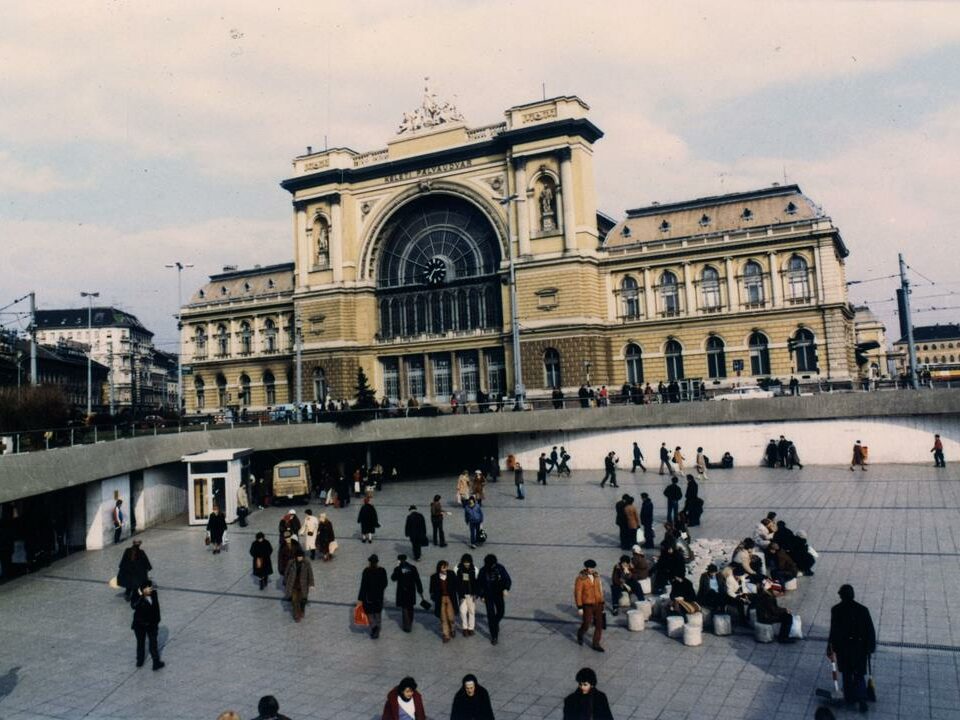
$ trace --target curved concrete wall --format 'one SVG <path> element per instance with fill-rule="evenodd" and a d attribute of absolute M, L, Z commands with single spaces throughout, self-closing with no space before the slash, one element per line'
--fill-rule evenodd
<path fill-rule="evenodd" d="M 162 435 L 17 455 L 0 456 L 0 502 L 16 499 L 178 461 L 184 455 L 209 449 L 245 447 L 264 450 L 451 436 L 498 435 L 504 457 L 512 446 L 525 454 L 560 442 L 567 436 L 586 443 L 576 453 L 579 467 L 599 466 L 603 451 L 594 447 L 597 438 L 621 433 L 613 446 L 626 461 L 632 439 L 642 439 L 645 454 L 656 450 L 662 440 L 694 450 L 699 442 L 717 457 L 728 447 L 742 465 L 757 456 L 756 444 L 784 432 L 794 437 L 804 461 L 843 464 L 857 434 L 871 449 L 873 462 L 913 462 L 930 457 L 915 448 L 929 449 L 934 429 L 944 435 L 948 456 L 957 457 L 960 438 L 960 390 L 826 394 L 803 397 L 649 406 L 619 406 L 604 408 L 376 420 L 345 429 L 329 423 L 256 427 Z M 860 429 L 868 423 L 895 429 L 872 434 Z M 913 422 L 917 440 L 904 441 Z M 529 448 L 522 441 L 535 432 Z M 822 424 L 826 420 L 839 421 L 838 425 Z M 593 455 L 600 458 L 585 465 Z"/>

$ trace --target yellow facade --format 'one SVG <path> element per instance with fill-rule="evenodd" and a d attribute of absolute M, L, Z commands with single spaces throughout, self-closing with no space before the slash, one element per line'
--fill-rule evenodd
<path fill-rule="evenodd" d="M 848 382 L 856 375 L 852 318 L 846 295 L 844 260 L 847 252 L 836 226 L 794 185 L 630 210 L 620 222 L 598 213 L 591 150 L 603 133 L 587 119 L 588 106 L 576 97 L 560 97 L 510 108 L 503 123 L 470 129 L 451 107 L 428 97 L 385 149 L 360 154 L 344 147 L 295 157 L 292 177 L 281 183 L 291 194 L 293 263 L 215 275 L 183 310 L 183 355 L 194 374 L 184 382 L 188 410 L 197 410 L 199 386 L 206 411 L 225 405 L 258 409 L 294 401 L 297 332 L 301 343 L 302 400 L 352 399 L 360 366 L 381 398 L 446 403 L 454 391 L 471 401 L 478 393 L 511 394 L 514 386 L 509 269 L 515 263 L 523 383 L 528 397 L 548 396 L 555 380 L 569 393 L 583 383 L 618 387 L 629 380 L 654 383 L 680 377 L 703 379 L 709 389 L 794 375 L 803 383 Z"/>

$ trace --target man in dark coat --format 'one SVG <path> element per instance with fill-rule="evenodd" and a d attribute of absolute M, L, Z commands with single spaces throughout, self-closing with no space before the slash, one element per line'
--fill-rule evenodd
<path fill-rule="evenodd" d="M 672 474 L 672 469 L 670 463 L 670 454 L 665 442 L 661 446 L 659 453 L 660 457 L 660 464 L 659 475 Z M 664 468 L 666 468 L 668 472 L 664 473 Z"/>
<path fill-rule="evenodd" d="M 629 537 L 629 530 L 625 510 L 627 503 L 628 494 L 624 494 L 620 500 L 615 505 L 615 523 L 619 529 L 619 543 L 621 549 L 629 549 L 632 545 L 634 539 Z"/>
<path fill-rule="evenodd" d="M 497 557 L 491 553 L 484 557 L 484 566 L 480 570 L 478 576 L 478 585 L 479 595 L 485 602 L 488 626 L 491 644 L 498 645 L 499 625 L 505 614 L 505 596 L 512 587 L 512 579 L 504 566 L 498 562 Z"/>
<path fill-rule="evenodd" d="M 641 495 L 640 522 L 644 530 L 644 542 L 643 547 L 647 549 L 651 549 L 655 547 L 654 541 L 655 537 L 653 529 L 653 504 L 647 493 L 643 492 Z"/>
<path fill-rule="evenodd" d="M 257 577 L 259 581 L 260 590 L 264 590 L 269 580 L 269 576 L 273 573 L 272 560 L 272 554 L 273 550 L 272 546 L 266 538 L 263 532 L 258 532 L 250 547 L 249 552 L 253 560 L 253 575 Z"/>
<path fill-rule="evenodd" d="M 689 474 L 686 476 L 687 484 L 685 494 L 685 502 L 684 511 L 688 518 L 690 526 L 699 526 L 702 514 L 703 502 L 699 495 L 699 485 L 693 475 Z"/>
<path fill-rule="evenodd" d="M 416 598 L 423 595 L 423 586 L 417 568 L 408 562 L 406 554 L 399 554 L 398 562 L 391 575 L 391 580 L 396 583 L 396 594 L 395 598 L 397 606 L 401 608 L 402 614 L 402 628 L 404 632 L 411 632 Z"/>
<path fill-rule="evenodd" d="M 208 522 L 206 528 L 213 550 L 213 554 L 220 554 L 224 536 L 227 530 L 227 525 L 225 517 L 219 507 L 215 505 L 212 512 L 208 517 Z"/>
<path fill-rule="evenodd" d="M 538 460 L 538 464 L 537 483 L 547 485 L 547 478 L 548 470 L 547 465 L 548 461 L 545 453 L 541 453 Z"/>
<path fill-rule="evenodd" d="M 682 491 L 679 487 L 677 477 L 673 477 L 670 484 L 664 489 L 663 493 L 667 500 L 667 511 L 666 518 L 668 522 L 672 522 L 676 521 L 679 510 L 679 501 L 683 495 Z"/>
<path fill-rule="evenodd" d="M 160 612 L 158 597 L 151 581 L 147 579 L 138 590 L 131 603 L 134 613 L 131 628 L 135 633 L 137 645 L 136 654 L 136 667 L 142 667 L 145 659 L 145 641 L 149 641 L 149 650 L 153 663 L 153 670 L 158 670 L 166 665 L 160 658 L 157 635 L 161 617 Z"/>
<path fill-rule="evenodd" d="M 617 459 L 615 453 L 612 451 L 608 453 L 604 459 L 605 475 L 602 480 L 600 486 L 603 488 L 609 479 L 611 487 L 618 487 L 616 475 L 616 467 Z"/>
<path fill-rule="evenodd" d="M 576 677 L 578 688 L 564 699 L 562 720 L 614 720 L 606 695 L 596 688 L 597 680 L 596 673 L 590 668 L 583 668 L 577 672 Z"/>
<path fill-rule="evenodd" d="M 427 544 L 427 535 L 426 522 L 424 516 L 416 510 L 416 506 L 410 505 L 409 512 L 406 521 L 404 535 L 411 540 L 413 551 L 413 560 L 419 560 L 421 556 L 421 548 Z"/>
<path fill-rule="evenodd" d="M 633 442 L 633 446 L 632 450 L 633 456 L 633 463 L 631 472 L 635 473 L 636 468 L 639 466 L 643 472 L 646 472 L 646 468 L 643 464 L 644 457 L 640 448 L 637 442 Z"/>
<path fill-rule="evenodd" d="M 125 588 L 125 600 L 130 601 L 136 592 L 148 579 L 148 574 L 152 566 L 145 552 L 141 550 L 142 540 L 134 539 L 131 547 L 126 549 L 123 554 L 119 565 L 117 579 L 119 584 Z"/>
<path fill-rule="evenodd" d="M 362 571 L 361 582 L 357 600 L 361 602 L 370 622 L 370 630 L 371 638 L 375 639 L 379 637 L 381 625 L 381 619 L 384 602 L 384 596 L 388 583 L 386 570 L 378 565 L 380 559 L 374 554 L 368 557 L 369 566 Z"/>
<path fill-rule="evenodd" d="M 777 461 L 780 466 L 786 468 L 787 466 L 787 459 L 789 446 L 789 442 L 784 435 L 780 435 L 777 444 Z"/>
<path fill-rule="evenodd" d="M 841 601 L 831 609 L 831 622 L 826 657 L 836 661 L 843 678 L 844 699 L 849 703 L 858 702 L 860 712 L 867 712 L 865 677 L 870 656 L 876 651 L 876 637 L 874 625 L 869 610 L 864 606 L 854 601 L 855 593 L 851 585 L 845 584 L 838 590 Z"/>
<path fill-rule="evenodd" d="M 549 468 L 547 470 L 548 473 L 553 470 L 557 470 L 559 466 L 559 454 L 556 446 L 553 446 L 548 460 L 549 464 Z M 559 475 L 559 469 L 558 472 Z"/>
<path fill-rule="evenodd" d="M 764 460 L 767 467 L 771 468 L 775 467 L 778 461 L 779 453 L 777 442 L 771 438 L 765 450 Z"/>

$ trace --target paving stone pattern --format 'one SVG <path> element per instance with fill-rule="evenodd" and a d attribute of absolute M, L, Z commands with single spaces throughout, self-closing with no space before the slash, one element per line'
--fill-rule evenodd
<path fill-rule="evenodd" d="M 125 545 L 74 555 L 39 573 L 0 586 L 0 718 L 212 719 L 229 707 L 250 719 L 262 694 L 274 694 L 290 718 L 378 719 L 387 690 L 408 673 L 418 680 L 430 718 L 445 718 L 463 674 L 474 671 L 491 694 L 498 718 L 560 718 L 562 698 L 575 688 L 574 674 L 582 665 L 595 668 L 617 718 L 676 720 L 800 719 L 814 716 L 816 687 L 830 687 L 829 667 L 823 656 L 831 606 L 842 582 L 851 582 L 877 622 L 881 646 L 874 660 L 880 701 L 870 709 L 871 718 L 960 719 L 960 611 L 953 600 L 960 596 L 960 480 L 956 467 L 874 466 L 866 473 L 837 468 L 717 470 L 700 488 L 707 508 L 697 538 L 737 538 L 748 534 L 768 510 L 777 510 L 794 530 L 805 530 L 821 556 L 815 578 L 805 578 L 784 603 L 801 616 L 808 639 L 792 646 L 760 645 L 743 632 L 722 639 L 705 632 L 703 646 L 688 649 L 651 625 L 644 633 L 628 633 L 622 614 L 604 635 L 605 655 L 576 645 L 572 584 L 584 558 L 595 557 L 606 579 L 618 555 L 613 505 L 621 492 L 651 492 L 660 519 L 665 509 L 660 475 L 620 472 L 621 490 L 599 488 L 600 473 L 583 471 L 541 487 L 528 482 L 526 501 L 515 500 L 512 481 L 491 485 L 484 507 L 490 542 L 475 557 L 494 551 L 515 578 L 498 647 L 489 643 L 481 608 L 477 635 L 442 645 L 435 616 L 418 610 L 413 634 L 402 634 L 392 602 L 379 641 L 349 624 L 361 569 L 371 551 L 390 569 L 398 552 L 410 552 L 401 534 L 408 504 L 426 509 L 434 493 L 453 498 L 455 478 L 412 481 L 385 488 L 375 499 L 383 527 L 372 546 L 358 542 L 357 503 L 330 513 L 342 548 L 332 563 L 314 562 L 317 583 L 304 622 L 295 625 L 275 583 L 261 593 L 250 573 L 248 546 L 259 528 L 274 542 L 280 508 L 255 511 L 246 530 L 231 526 L 229 551 L 213 556 L 203 544 L 203 530 L 177 522 L 142 533 L 143 546 L 154 566 L 163 616 L 161 632 L 165 670 L 135 669 L 131 612 L 120 594 L 107 586 Z M 461 511 L 450 505 L 447 548 L 427 547 L 419 564 L 425 582 L 440 558 L 454 562 L 468 549 Z"/>

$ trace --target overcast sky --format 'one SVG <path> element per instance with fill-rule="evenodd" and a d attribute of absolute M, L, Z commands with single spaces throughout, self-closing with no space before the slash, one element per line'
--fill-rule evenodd
<path fill-rule="evenodd" d="M 426 75 L 442 98 L 455 98 L 469 125 L 501 122 L 503 109 L 548 95 L 577 94 L 591 106 L 591 120 L 607 133 L 595 146 L 599 208 L 616 217 L 630 207 L 766 186 L 775 181 L 795 182 L 834 219 L 849 247 L 848 278 L 869 281 L 896 273 L 899 250 L 917 272 L 914 308 L 952 308 L 915 314 L 916 325 L 960 318 L 960 200 L 960 3 L 623 3 L 461 1 L 212 3 L 0 2 L 0 306 L 33 289 L 41 308 L 80 305 L 80 290 L 100 291 L 102 300 L 137 314 L 167 350 L 175 347 L 176 276 L 162 266 L 177 259 L 197 266 L 184 273 L 184 297 L 222 266 L 290 261 L 292 251 L 289 195 L 277 186 L 305 146 L 347 146 L 360 151 L 381 148 L 393 136 L 402 114 L 419 104 Z M 891 299 L 896 280 L 888 279 L 851 286 L 853 301 Z M 872 303 L 897 339 L 894 303 Z"/>

